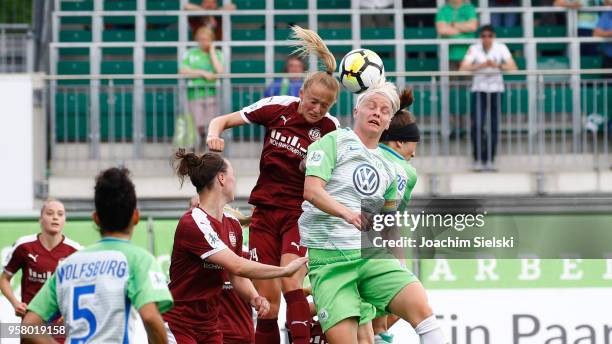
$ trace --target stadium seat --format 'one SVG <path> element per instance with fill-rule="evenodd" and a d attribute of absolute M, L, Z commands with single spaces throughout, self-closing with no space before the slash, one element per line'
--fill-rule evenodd
<path fill-rule="evenodd" d="M 318 0 L 317 3 L 317 8 L 322 9 L 346 9 L 351 7 L 351 1 L 349 0 Z"/>
<path fill-rule="evenodd" d="M 232 15 L 231 17 L 232 25 L 237 24 L 250 24 L 265 25 L 265 17 L 260 15 Z"/>
<path fill-rule="evenodd" d="M 265 29 L 233 29 L 231 33 L 232 40 L 236 41 L 240 41 L 265 40 Z"/>
<path fill-rule="evenodd" d="M 602 67 L 602 57 L 600 56 L 582 56 L 580 60 L 580 64 L 582 69 L 598 69 Z M 581 79 L 597 79 L 601 78 L 601 75 L 593 74 L 583 74 Z"/>
<path fill-rule="evenodd" d="M 80 1 L 62 1 L 60 5 L 60 9 L 63 11 L 92 11 L 93 9 L 93 0 L 84 0 Z"/>
<path fill-rule="evenodd" d="M 436 38 L 437 34 L 435 28 L 431 27 L 420 27 L 416 28 L 412 27 L 409 27 L 404 29 L 404 38 L 407 39 L 429 39 Z"/>
<path fill-rule="evenodd" d="M 71 43 L 76 42 L 92 42 L 92 32 L 84 30 L 62 30 L 59 34 L 59 38 L 60 42 L 67 42 Z"/>
<path fill-rule="evenodd" d="M 180 8 L 180 2 L 177 0 L 147 0 L 146 6 L 147 10 L 153 11 L 158 10 L 179 10 Z"/>
<path fill-rule="evenodd" d="M 135 30 L 104 30 L 102 34 L 102 38 L 104 42 L 131 42 L 135 41 Z"/>
<path fill-rule="evenodd" d="M 173 60 L 169 61 L 158 61 L 144 61 L 144 74 L 178 74 L 178 65 L 177 61 Z M 177 79 L 148 79 L 150 80 L 145 80 L 145 84 L 158 85 L 177 84 Z"/>
<path fill-rule="evenodd" d="M 111 138 L 115 141 L 128 141 L 132 139 L 133 129 L 133 95 L 130 90 L 120 86 L 113 89 L 113 98 L 109 98 L 109 94 L 110 90 L 105 88 L 101 89 L 99 100 L 100 104 L 100 133 L 102 141 L 109 141 Z"/>
<path fill-rule="evenodd" d="M 82 142 L 86 140 L 88 136 L 88 121 L 89 95 L 87 87 L 63 87 L 58 89 L 55 95 L 55 133 L 57 142 L 76 142 L 74 141 Z"/>
<path fill-rule="evenodd" d="M 287 10 L 296 9 L 307 9 L 308 7 L 308 0 L 275 0 L 274 5 L 275 9 L 289 9 Z"/>
<path fill-rule="evenodd" d="M 362 28 L 361 31 L 361 38 L 364 39 L 392 39 L 395 37 L 394 30 L 393 28 Z"/>
<path fill-rule="evenodd" d="M 292 29 L 275 29 L 274 33 L 275 39 L 276 40 L 286 40 L 290 38 L 291 30 Z"/>
<path fill-rule="evenodd" d="M 59 61 L 57 65 L 57 75 L 85 75 L 90 74 L 90 65 L 89 61 Z M 88 85 L 89 81 L 84 79 L 82 80 L 59 80 L 57 85 Z"/>
<path fill-rule="evenodd" d="M 535 26 L 534 29 L 534 37 L 563 37 L 567 36 L 567 30 L 565 26 L 547 26 L 541 25 L 539 26 Z"/>
<path fill-rule="evenodd" d="M 255 0 L 235 0 L 234 3 L 235 4 L 237 9 L 242 10 L 252 10 L 265 9 L 265 1 Z"/>
<path fill-rule="evenodd" d="M 103 7 L 105 11 L 133 11 L 137 9 L 137 2 L 133 0 L 106 0 Z"/>
<path fill-rule="evenodd" d="M 261 60 L 237 60 L 231 61 L 230 67 L 232 73 L 265 73 L 265 62 Z M 239 79 L 232 79 L 232 83 L 253 84 L 264 84 L 264 78 L 241 78 Z"/>
<path fill-rule="evenodd" d="M 150 139 L 163 140 L 168 140 L 172 138 L 174 130 L 175 109 L 177 109 L 175 96 L 176 96 L 174 88 L 159 88 L 149 88 L 145 90 L 145 102 L 146 106 L 145 111 L 146 115 L 145 119 L 146 137 Z"/>
<path fill-rule="evenodd" d="M 496 33 L 497 37 L 502 38 L 518 38 L 523 37 L 523 28 L 519 26 L 520 27 L 499 27 L 495 28 Z"/>
<path fill-rule="evenodd" d="M 145 34 L 145 37 L 146 41 L 167 41 L 174 42 L 178 41 L 178 31 L 176 30 L 171 30 L 159 29 L 157 30 L 147 30 Z"/>
<path fill-rule="evenodd" d="M 350 29 L 320 29 L 319 28 L 318 33 L 322 39 L 327 40 L 346 40 L 351 39 L 352 35 Z"/>
<path fill-rule="evenodd" d="M 153 24 L 153 25 L 157 24 L 164 25 L 177 24 L 178 22 L 178 17 L 176 16 L 147 16 L 146 19 L 147 24 Z"/>
<path fill-rule="evenodd" d="M 101 61 L 101 74 L 134 74 L 134 65 L 133 61 Z M 134 80 L 130 79 L 118 79 L 114 80 L 114 85 L 119 85 L 132 84 Z M 102 80 L 102 84 L 108 83 L 108 80 Z"/>
<path fill-rule="evenodd" d="M 388 72 L 396 71 L 397 69 L 396 62 L 395 58 L 382 58 L 383 63 L 385 71 Z"/>
<path fill-rule="evenodd" d="M 408 72 L 437 71 L 439 70 L 439 60 L 432 58 L 419 58 L 415 59 L 406 59 L 405 70 Z M 422 81 L 424 82 L 431 81 L 431 77 L 425 76 L 421 77 L 408 77 L 407 80 L 410 81 Z"/>

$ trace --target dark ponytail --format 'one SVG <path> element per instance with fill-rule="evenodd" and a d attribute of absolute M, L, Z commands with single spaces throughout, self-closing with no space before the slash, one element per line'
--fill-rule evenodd
<path fill-rule="evenodd" d="M 195 186 L 198 193 L 199 193 L 205 188 L 209 189 L 212 185 L 215 177 L 219 172 L 226 172 L 228 167 L 226 161 L 218 154 L 209 152 L 199 156 L 194 153 L 185 151 L 185 149 L 179 149 L 175 154 L 174 160 L 176 171 L 182 186 L 186 176 L 189 176 L 191 183 Z"/>

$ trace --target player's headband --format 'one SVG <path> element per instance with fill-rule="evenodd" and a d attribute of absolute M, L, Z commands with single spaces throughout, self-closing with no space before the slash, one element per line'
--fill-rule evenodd
<path fill-rule="evenodd" d="M 420 133 L 418 127 L 416 123 L 412 123 L 402 127 L 393 127 L 388 129 L 384 131 L 379 141 L 391 141 L 414 142 L 420 142 Z"/>

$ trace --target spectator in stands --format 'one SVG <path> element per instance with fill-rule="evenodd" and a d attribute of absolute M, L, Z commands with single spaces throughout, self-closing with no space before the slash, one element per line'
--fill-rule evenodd
<path fill-rule="evenodd" d="M 282 95 L 287 95 L 296 97 L 300 96 L 298 95 L 303 83 L 303 78 L 301 77 L 295 77 L 287 78 L 289 77 L 275 79 L 266 89 L 264 93 L 264 97 L 268 97 Z M 288 73 L 304 73 L 305 69 L 305 62 L 298 56 L 292 55 L 287 58 L 283 72 Z"/>
<path fill-rule="evenodd" d="M 518 15 L 515 13 L 507 13 L 491 13 L 491 25 L 494 27 L 503 27 L 508 28 L 516 26 L 518 19 Z M 491 7 L 507 7 L 520 6 L 519 0 L 491 0 Z"/>
<path fill-rule="evenodd" d="M 191 49 L 187 51 L 180 65 L 179 73 L 194 78 L 188 81 L 188 106 L 193 118 L 199 135 L 201 139 L 198 149 L 202 151 L 205 146 L 207 126 L 214 117 L 219 114 L 219 108 L 216 93 L 216 74 L 223 72 L 223 61 L 221 52 L 213 47 L 212 44 L 214 37 L 213 31 L 207 27 L 200 27 L 197 32 L 195 38 L 200 46 Z"/>
<path fill-rule="evenodd" d="M 471 137 L 473 146 L 474 170 L 487 170 L 491 171 L 495 170 L 494 163 L 496 148 L 501 102 L 501 95 L 504 91 L 504 85 L 502 71 L 516 71 L 517 67 L 508 48 L 505 44 L 495 41 L 495 32 L 492 26 L 486 25 L 480 29 L 481 42 L 471 45 L 460 66 L 460 70 L 474 72 L 472 91 Z"/>
<path fill-rule="evenodd" d="M 364 14 L 362 17 L 362 21 L 361 23 L 363 27 L 374 28 L 388 27 L 393 21 L 389 18 L 393 15 L 387 14 Z M 394 0 L 360 0 L 359 5 L 361 9 L 366 9 L 370 10 L 377 9 L 388 9 L 393 7 Z"/>
<path fill-rule="evenodd" d="M 189 16 L 189 22 L 194 38 L 198 29 L 203 26 L 210 28 L 215 34 L 215 40 L 223 40 L 222 31 L 222 26 L 221 17 L 209 16 L 203 16 L 199 17 L 193 16 Z M 202 0 L 200 5 L 189 2 L 184 6 L 184 9 L 190 11 L 222 10 L 235 10 L 236 6 L 232 3 L 228 3 L 222 6 L 218 6 L 217 0 Z"/>
<path fill-rule="evenodd" d="M 598 12 L 583 12 L 578 12 L 578 21 L 577 25 L 579 37 L 591 37 L 598 21 Z M 557 6 L 576 10 L 585 6 L 599 6 L 603 5 L 603 0 L 555 0 L 554 5 Z M 597 43 L 583 43 L 581 46 L 581 55 L 596 55 L 598 52 L 598 47 Z"/>
<path fill-rule="evenodd" d="M 466 1 L 462 0 L 449 0 L 447 4 L 441 7 L 438 11 L 436 17 L 436 29 L 439 36 L 443 38 L 473 38 L 478 27 L 478 23 L 476 9 L 473 5 Z M 456 70 L 459 63 L 466 53 L 468 45 L 451 45 L 449 48 L 449 59 L 451 63 L 451 70 Z"/>
<path fill-rule="evenodd" d="M 594 30 L 593 35 L 597 37 L 612 38 L 612 9 L 601 13 L 601 14 Z M 602 44 L 603 60 L 602 68 L 612 68 L 612 41 L 608 40 Z M 606 4 L 610 6 L 612 5 L 612 1 L 608 0 Z M 612 75 L 608 74 L 606 78 L 612 78 Z"/>

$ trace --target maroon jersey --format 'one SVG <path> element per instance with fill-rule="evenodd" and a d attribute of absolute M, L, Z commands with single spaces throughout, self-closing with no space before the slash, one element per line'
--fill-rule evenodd
<path fill-rule="evenodd" d="M 254 343 L 254 334 L 253 311 L 249 303 L 243 300 L 234 290 L 233 286 L 226 275 L 226 279 L 223 286 L 221 296 L 218 300 L 219 312 L 219 319 L 218 328 L 222 331 L 223 335 L 224 344 L 250 344 Z M 243 248 L 242 257 L 248 259 L 250 254 Z"/>
<path fill-rule="evenodd" d="M 4 271 L 11 276 L 22 268 L 21 291 L 21 300 L 25 303 L 29 303 L 46 281 L 53 273 L 57 266 L 59 261 L 70 255 L 82 246 L 64 236 L 61 242 L 51 250 L 48 250 L 44 247 L 39 239 L 39 234 L 34 234 L 19 238 L 15 243 L 9 255 Z"/>
<path fill-rule="evenodd" d="M 200 208 L 194 208 L 183 215 L 178 224 L 175 234 L 170 267 L 170 280 L 169 287 L 175 302 L 196 301 L 205 301 L 217 298 L 220 293 L 225 280 L 223 267 L 207 262 L 208 257 L 224 249 L 228 248 L 238 255 L 242 255 L 242 230 L 237 219 L 225 214 L 221 222 L 210 216 Z"/>
<path fill-rule="evenodd" d="M 303 201 L 304 173 L 299 168 L 300 163 L 306 157 L 308 146 L 313 142 L 329 132 L 336 130 L 339 126 L 337 119 L 327 113 L 318 123 L 310 124 L 297 111 L 300 98 L 288 96 L 276 96 L 263 99 L 245 108 L 240 111 L 242 118 L 249 123 L 256 123 L 266 127 L 266 133 L 260 161 L 260 174 L 257 182 L 250 196 L 249 203 L 256 205 L 265 205 L 290 209 L 300 209 Z"/>

